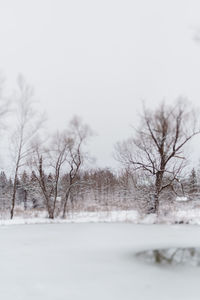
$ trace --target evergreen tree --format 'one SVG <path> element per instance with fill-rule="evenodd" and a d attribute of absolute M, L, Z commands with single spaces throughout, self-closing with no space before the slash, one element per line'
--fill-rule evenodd
<path fill-rule="evenodd" d="M 188 190 L 190 196 L 195 197 L 197 195 L 198 191 L 198 185 L 196 172 L 194 168 L 193 168 L 189 177 L 189 183 L 188 181 L 189 185 Z"/>
<path fill-rule="evenodd" d="M 3 210 L 9 207 L 9 203 L 8 190 L 9 184 L 8 186 L 8 181 L 6 175 L 4 171 L 0 172 L 0 206 L 2 210 L 3 208 Z"/>

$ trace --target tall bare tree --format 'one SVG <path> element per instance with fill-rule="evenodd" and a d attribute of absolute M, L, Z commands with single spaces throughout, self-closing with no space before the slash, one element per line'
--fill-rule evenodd
<path fill-rule="evenodd" d="M 187 143 L 195 136 L 200 133 L 199 127 L 197 123 L 197 116 L 195 112 L 189 108 L 188 104 L 184 100 L 179 100 L 173 105 L 167 105 L 163 103 L 154 111 L 144 108 L 140 127 L 135 133 L 135 137 L 121 143 L 118 143 L 116 147 L 116 158 L 135 172 L 141 172 L 150 179 L 154 190 L 150 205 L 149 212 L 154 213 L 158 213 L 159 207 L 159 199 L 162 191 L 169 187 L 173 188 L 173 183 L 179 180 L 179 176 L 185 164 L 186 160 L 184 149 Z"/>
<path fill-rule="evenodd" d="M 59 183 L 63 165 L 66 163 L 66 157 L 68 153 L 67 148 L 67 142 L 64 134 L 58 132 L 52 136 L 48 146 L 43 147 L 41 142 L 35 143 L 34 148 L 34 154 L 30 160 L 31 166 L 34 170 L 34 176 L 38 183 L 43 197 L 48 215 L 49 218 L 54 219 L 55 215 L 57 201 L 59 196 Z"/>
<path fill-rule="evenodd" d="M 16 113 L 16 124 L 12 133 L 11 141 L 12 149 L 12 154 L 14 161 L 14 170 L 13 189 L 11 202 L 10 215 L 11 220 L 14 215 L 15 204 L 16 200 L 17 182 L 19 171 L 21 167 L 25 165 L 28 157 L 32 152 L 32 142 L 42 125 L 44 119 L 35 112 L 33 108 L 34 99 L 33 98 L 33 89 L 29 86 L 21 75 L 17 79 L 18 87 L 18 92 L 14 96 L 17 106 L 14 112 Z"/>
<path fill-rule="evenodd" d="M 35 150 L 32 159 L 31 165 L 34 170 L 35 177 L 39 184 L 45 203 L 49 218 L 54 218 L 57 206 L 58 197 L 63 197 L 63 217 L 65 217 L 68 200 L 69 199 L 72 187 L 76 184 L 80 169 L 83 164 L 87 154 L 84 151 L 84 146 L 91 132 L 88 126 L 82 123 L 79 118 L 75 117 L 71 121 L 68 128 L 61 133 L 58 133 L 51 137 L 50 141 L 47 147 L 41 147 L 41 141 L 35 145 Z M 61 176 L 61 175 L 67 174 L 65 182 L 62 181 L 62 193 L 59 188 Z M 51 174 L 51 182 L 49 178 L 47 174 Z"/>
<path fill-rule="evenodd" d="M 84 124 L 80 118 L 74 117 L 70 122 L 68 131 L 66 131 L 66 142 L 67 148 L 66 148 L 68 152 L 66 158 L 66 169 L 68 174 L 64 192 L 63 213 L 63 218 L 65 218 L 68 201 L 70 197 L 71 190 L 75 184 L 78 184 L 77 179 L 82 166 L 83 166 L 88 157 L 87 153 L 84 151 L 84 147 L 88 141 L 88 140 L 92 134 L 92 132 L 88 125 Z"/>

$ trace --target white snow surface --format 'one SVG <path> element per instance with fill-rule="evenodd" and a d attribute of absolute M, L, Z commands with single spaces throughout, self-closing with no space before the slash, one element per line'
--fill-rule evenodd
<path fill-rule="evenodd" d="M 138 251 L 155 248 L 172 247 L 200 247 L 200 227 L 192 225 L 138 225 L 127 223 L 72 223 L 70 224 L 51 224 L 0 226 L 1 245 L 0 250 L 0 294 L 2 300 L 30 300 L 34 299 L 41 300 L 131 300 L 154 300 L 159 299 L 166 300 L 178 299 L 200 300 L 199 280 L 200 276 L 200 267 L 182 266 L 158 266 L 146 263 L 138 259 L 133 254 Z"/>
<path fill-rule="evenodd" d="M 155 221 L 155 216 L 151 216 L 151 221 L 149 220 L 149 216 L 141 219 L 138 212 L 133 210 L 128 211 L 123 210 L 119 211 L 115 211 L 85 212 L 79 212 L 69 213 L 65 219 L 59 218 L 51 219 L 47 218 L 46 212 L 40 212 L 38 217 L 34 217 L 34 215 L 30 215 L 22 217 L 23 216 L 16 216 L 11 221 L 8 216 L 4 218 L 0 219 L 0 225 L 9 225 L 30 224 L 34 224 L 65 223 L 74 223 L 97 222 L 130 222 L 134 223 L 143 222 L 149 222 L 151 223 Z"/>
<path fill-rule="evenodd" d="M 106 211 L 86 212 L 88 211 L 80 212 L 74 212 L 67 215 L 66 219 L 58 218 L 53 219 L 48 219 L 46 212 L 37 212 L 37 216 L 38 217 L 34 216 L 34 211 L 30 211 L 25 215 L 19 215 L 15 216 L 13 220 L 9 220 L 9 215 L 2 215 L 0 218 L 0 225 L 8 225 L 31 224 L 38 224 L 61 223 L 85 223 L 92 222 L 90 223 L 103 222 L 108 223 L 119 222 L 123 222 L 137 224 L 152 224 L 156 223 L 169 224 L 180 223 L 193 224 L 200 225 L 200 209 L 190 209 L 184 210 L 178 209 L 180 210 L 172 210 L 165 215 L 161 215 L 157 217 L 153 214 L 145 215 L 141 215 L 135 210 L 126 210 Z"/>

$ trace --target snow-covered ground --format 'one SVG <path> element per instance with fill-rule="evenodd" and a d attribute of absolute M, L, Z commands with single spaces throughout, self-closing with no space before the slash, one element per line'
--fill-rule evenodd
<path fill-rule="evenodd" d="M 9 219 L 9 215 L 3 216 L 0 220 L 0 225 L 9 225 L 30 224 L 34 224 L 65 223 L 71 223 L 106 222 L 126 222 L 137 223 L 141 221 L 148 222 L 155 222 L 155 216 L 140 218 L 139 213 L 133 210 L 128 211 L 122 210 L 120 211 L 107 211 L 85 212 L 80 212 L 68 213 L 66 219 L 59 218 L 55 218 L 54 220 L 48 218 L 46 212 L 41 212 L 37 213 L 37 217 L 34 216 L 34 211 L 29 213 L 25 215 L 20 215 L 16 216 L 11 220 Z"/>
<path fill-rule="evenodd" d="M 51 224 L 0 226 L 1 245 L 0 250 L 0 294 L 2 300 L 25 300 L 29 299 L 48 300 L 122 300 L 143 300 L 147 299 L 178 300 L 195 300 L 200 298 L 199 280 L 200 276 L 200 267 L 182 266 L 159 266 L 149 264 L 137 259 L 133 254 L 138 251 L 152 248 L 173 247 L 200 247 L 200 227 L 189 225 L 137 225 L 125 223 L 76 223 L 72 224 Z"/>
<path fill-rule="evenodd" d="M 135 210 L 98 211 L 94 212 L 86 212 L 88 211 L 68 213 L 66 219 L 58 218 L 53 219 L 55 220 L 48 219 L 46 211 L 41 211 L 37 212 L 33 211 L 28 211 L 16 214 L 13 220 L 9 220 L 9 214 L 5 214 L 0 216 L 0 225 L 5 225 L 28 224 L 38 224 L 61 223 L 86 223 L 90 222 L 94 223 L 99 222 L 103 222 L 107 223 L 114 222 L 123 222 L 137 224 L 152 224 L 156 223 L 169 224 L 180 223 L 178 222 L 189 224 L 196 224 L 200 225 L 200 209 L 190 209 L 184 210 L 178 209 L 180 210 L 171 210 L 166 214 L 161 214 L 158 218 L 154 215 L 141 215 Z"/>

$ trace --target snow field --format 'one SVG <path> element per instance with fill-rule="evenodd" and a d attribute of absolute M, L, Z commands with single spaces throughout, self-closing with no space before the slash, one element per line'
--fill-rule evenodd
<path fill-rule="evenodd" d="M 177 300 L 182 299 L 199 300 L 199 288 L 200 268 L 188 267 L 164 267 L 150 264 L 137 260 L 134 253 L 141 250 L 168 247 L 189 247 L 193 246 L 200 247 L 200 230 L 199 226 L 177 225 L 140 225 L 128 224 L 81 223 L 77 224 L 45 224 L 16 226 L 0 226 L 1 243 L 0 252 L 0 295 L 3 300 L 23 300 L 28 299 L 47 300 L 71 300 L 87 299 L 108 300 L 135 299 L 142 300 L 149 299 Z"/>

